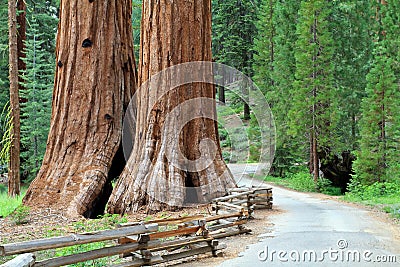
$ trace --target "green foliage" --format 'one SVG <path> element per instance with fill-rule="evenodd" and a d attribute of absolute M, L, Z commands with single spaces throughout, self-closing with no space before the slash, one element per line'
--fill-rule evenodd
<path fill-rule="evenodd" d="M 371 200 L 376 199 L 382 197 L 396 197 L 396 198 L 400 197 L 400 184 L 391 182 L 376 182 L 370 185 L 365 185 L 357 181 L 357 179 L 353 179 L 348 186 L 348 193 L 345 193 L 347 197 L 359 198 L 361 200 Z"/>
<path fill-rule="evenodd" d="M 254 51 L 255 51 L 253 64 L 254 74 L 253 78 L 257 85 L 265 95 L 269 91 L 274 90 L 274 81 L 273 79 L 275 50 L 275 27 L 280 27 L 275 24 L 275 12 L 274 8 L 276 0 L 261 0 L 261 6 L 258 12 L 258 20 L 255 25 L 256 25 L 258 32 L 257 37 L 254 42 Z"/>
<path fill-rule="evenodd" d="M 295 190 L 306 192 L 316 192 L 316 188 L 313 180 L 308 170 L 304 167 L 298 167 L 297 171 L 294 173 L 288 174 L 286 178 L 281 178 L 270 176 L 265 177 L 264 181 L 268 181 L 276 183 Z"/>
<path fill-rule="evenodd" d="M 372 51 L 372 47 L 373 41 L 370 34 L 371 30 L 370 25 L 374 24 L 373 13 L 374 11 L 371 6 L 371 1 L 363 1 L 345 0 L 343 1 L 333 1 L 332 6 L 331 25 L 335 47 L 335 52 L 333 57 L 334 63 L 334 67 L 335 85 L 338 89 L 339 124 L 338 131 L 340 139 L 339 146 L 339 151 L 353 150 L 357 149 L 358 145 L 359 131 L 357 120 L 360 110 L 361 99 L 365 96 L 366 76 L 369 70 Z"/>
<path fill-rule="evenodd" d="M 29 222 L 29 220 L 30 208 L 21 204 L 8 216 L 16 225 L 19 225 L 24 224 Z"/>
<path fill-rule="evenodd" d="M 132 3 L 132 23 L 133 31 L 134 47 L 135 59 L 137 63 L 139 59 L 140 43 L 140 29 L 142 13 L 142 0 L 133 0 Z"/>
<path fill-rule="evenodd" d="M 25 89 L 21 91 L 21 97 L 27 100 L 21 104 L 21 139 L 22 151 L 21 155 L 22 163 L 22 172 L 29 183 L 36 175 L 41 165 L 46 147 L 47 138 L 50 122 L 52 93 L 54 78 L 54 32 L 49 34 L 49 31 L 54 31 L 57 24 L 57 19 L 53 16 L 54 9 L 47 9 L 44 3 L 39 3 L 28 5 L 27 19 L 28 23 L 26 47 L 26 57 L 24 60 L 26 64 L 26 70 L 21 75 L 24 81 L 23 85 Z"/>
<path fill-rule="evenodd" d="M 8 64 L 8 8 L 7 1 L 1 0 L 0 9 L 0 110 L 3 111 L 0 117 L 0 133 L 2 137 L 2 141 L 6 141 L 7 132 L 10 128 L 6 126 L 10 120 L 7 116 L 7 108 L 9 100 L 9 84 L 8 75 L 9 75 Z M 2 142 L 0 145 L 0 149 L 3 152 L 1 158 L 2 164 L 8 161 L 8 157 L 4 152 L 6 152 L 5 146 L 6 144 Z"/>
<path fill-rule="evenodd" d="M 213 58 L 216 62 L 225 64 L 237 69 L 247 76 L 252 77 L 253 73 L 254 52 L 253 48 L 254 44 L 254 37 L 257 33 L 257 29 L 255 25 L 257 18 L 257 10 L 260 0 L 246 1 L 242 0 L 236 1 L 212 0 L 212 46 Z M 246 82 L 242 82 L 237 85 L 241 89 L 242 93 L 240 98 L 236 95 L 232 98 L 226 98 L 230 101 L 242 104 L 241 110 L 246 111 L 242 119 L 246 120 L 250 119 L 247 110 L 243 107 L 248 105 L 248 87 Z M 224 84 L 228 84 L 233 82 L 237 82 L 235 77 L 225 77 Z"/>
<path fill-rule="evenodd" d="M 360 122 L 361 133 L 360 146 L 358 153 L 358 158 L 354 164 L 354 168 L 357 175 L 356 177 L 360 183 L 370 185 L 376 182 L 390 181 L 394 178 L 398 179 L 399 169 L 399 164 L 400 116 L 400 108 L 398 104 L 400 101 L 400 93 L 398 85 L 399 80 L 397 79 L 394 71 L 395 55 L 390 55 L 389 48 L 391 43 L 391 39 L 383 39 L 376 44 L 374 51 L 374 64 L 367 76 L 367 80 L 366 97 L 362 100 L 361 108 L 363 116 Z M 392 176 L 397 174 L 397 178 Z M 387 27 L 392 26 L 389 23 Z"/>
<path fill-rule="evenodd" d="M 3 134 L 1 139 L 0 142 L 0 165 L 4 165 L 8 163 L 9 161 L 9 152 L 11 144 L 12 135 L 11 130 L 12 132 L 12 122 L 10 105 L 6 104 L 3 109 L 3 110 L 1 114 L 1 118 L 3 118 L 2 123 L 0 126 L 1 130 L 0 130 Z M 0 173 L 2 172 L 1 170 Z"/>
<path fill-rule="evenodd" d="M 213 54 L 217 61 L 238 69 L 248 76 L 252 76 L 253 53 L 253 41 L 257 31 L 255 24 L 257 17 L 257 11 L 258 1 L 245 1 L 241 0 L 237 1 L 227 1 L 215 0 L 212 2 L 213 6 Z"/>
<path fill-rule="evenodd" d="M 308 170 L 304 170 L 304 171 L 293 174 L 287 178 L 290 180 L 290 185 L 289 187 L 293 189 L 305 192 L 315 192 L 316 190 L 314 182 Z"/>
<path fill-rule="evenodd" d="M 302 138 L 301 143 L 305 145 L 303 151 L 309 153 L 309 141 L 312 136 L 316 137 L 318 145 L 318 150 L 328 152 L 336 145 L 335 137 L 335 130 L 337 119 L 336 91 L 333 85 L 333 67 L 332 63 L 333 51 L 333 41 L 328 21 L 330 14 L 330 8 L 329 4 L 322 0 L 315 0 L 311 1 L 302 1 L 299 12 L 299 20 L 297 26 L 297 32 L 298 38 L 296 42 L 297 48 L 295 52 L 296 63 L 295 80 L 292 85 L 294 91 L 292 104 L 289 113 L 289 119 L 290 133 L 294 136 Z"/>
<path fill-rule="evenodd" d="M 376 182 L 370 185 L 366 185 L 359 182 L 358 179 L 353 179 L 348 186 L 348 191 L 345 196 L 344 199 L 348 201 L 359 202 L 372 206 L 376 206 L 380 208 L 384 211 L 391 214 L 393 217 L 400 218 L 400 182 Z"/>

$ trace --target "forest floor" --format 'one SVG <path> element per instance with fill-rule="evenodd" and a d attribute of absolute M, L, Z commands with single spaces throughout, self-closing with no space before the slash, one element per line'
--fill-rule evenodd
<path fill-rule="evenodd" d="M 25 224 L 16 225 L 15 221 L 12 217 L 0 218 L 0 244 L 30 240 L 55 236 L 66 235 L 94 230 L 99 230 L 99 224 L 106 228 L 112 226 L 112 219 L 116 224 L 119 219 L 107 217 L 98 220 L 78 219 L 72 219 L 65 216 L 63 211 L 57 210 L 46 209 L 44 210 L 38 210 L 30 211 L 25 219 Z M 240 253 L 246 249 L 246 244 L 258 243 L 258 236 L 269 231 L 271 225 L 268 221 L 268 217 L 272 214 L 276 214 L 282 211 L 276 209 L 270 210 L 256 210 L 254 218 L 249 220 L 245 227 L 252 230 L 251 234 L 246 234 L 225 238 L 220 241 L 227 244 L 227 249 L 224 250 L 222 256 L 213 259 L 210 253 L 190 258 L 186 260 L 188 266 L 192 266 L 193 261 L 202 261 L 213 266 L 225 260 L 237 257 Z M 139 221 L 173 217 L 182 217 L 194 215 L 211 215 L 211 205 L 198 208 L 187 208 L 174 212 L 167 212 L 165 211 L 150 215 L 143 213 L 138 213 L 124 217 L 124 221 L 133 222 Z M 98 226 L 91 227 L 94 229 L 88 229 L 87 225 L 93 224 Z M 172 262 L 172 265 L 182 263 L 182 261 Z M 6 261 L 0 257 L 0 263 Z M 86 225 L 81 231 L 79 226 L 83 226 Z"/>

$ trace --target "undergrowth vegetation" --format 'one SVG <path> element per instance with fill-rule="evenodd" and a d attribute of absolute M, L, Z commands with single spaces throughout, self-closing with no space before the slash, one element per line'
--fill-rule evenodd
<path fill-rule="evenodd" d="M 15 209 L 21 205 L 23 196 L 24 196 L 26 189 L 22 189 L 22 193 L 20 196 L 14 197 L 12 198 L 8 197 L 6 185 L 0 184 L 0 218 L 5 217 L 6 217 L 12 213 Z"/>
<path fill-rule="evenodd" d="M 264 180 L 268 182 L 272 182 L 278 185 L 281 185 L 291 189 L 300 191 L 305 192 L 318 192 L 323 193 L 329 195 L 341 195 L 340 188 L 333 186 L 330 180 L 324 178 L 320 178 L 316 186 L 310 174 L 307 169 L 308 168 L 303 167 L 299 167 L 297 171 L 293 173 L 288 174 L 285 178 L 270 176 L 266 176 Z"/>
<path fill-rule="evenodd" d="M 344 197 L 345 200 L 365 204 L 371 206 L 375 206 L 380 208 L 384 211 L 391 214 L 394 218 L 400 219 L 400 184 L 397 182 L 382 182 L 384 183 L 376 182 L 371 185 L 363 185 L 355 180 L 353 180 L 348 187 L 349 193 L 348 191 Z"/>

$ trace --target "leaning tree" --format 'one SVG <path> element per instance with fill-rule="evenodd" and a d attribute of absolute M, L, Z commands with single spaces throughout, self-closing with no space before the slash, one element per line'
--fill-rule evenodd
<path fill-rule="evenodd" d="M 56 46 L 56 68 L 51 123 L 45 156 L 40 170 L 36 178 L 31 184 L 24 199 L 24 204 L 37 207 L 46 206 L 65 208 L 70 215 L 83 215 L 87 217 L 94 217 L 103 211 L 112 189 L 111 182 L 113 169 L 119 161 L 113 160 L 120 146 L 123 113 L 136 87 L 136 71 L 134 58 L 131 20 L 132 4 L 130 0 L 104 1 L 96 1 L 60 0 L 60 16 Z"/>
<path fill-rule="evenodd" d="M 141 42 L 138 77 L 140 86 L 133 100 L 131 115 L 126 118 L 128 127 L 126 136 L 129 142 L 129 133 L 132 132 L 133 142 L 126 150 L 131 152 L 127 164 L 119 179 L 108 203 L 108 212 L 113 213 L 123 213 L 135 211 L 145 205 L 149 211 L 178 207 L 192 203 L 203 203 L 214 197 L 226 194 L 228 188 L 236 185 L 222 158 L 218 137 L 215 102 L 215 86 L 210 83 L 199 82 L 198 76 L 204 75 L 206 81 L 212 70 L 201 63 L 178 65 L 183 63 L 212 60 L 211 49 L 211 1 L 186 1 L 150 0 L 143 2 L 143 12 L 141 34 Z M 196 77 L 188 77 L 192 72 Z M 176 80 L 186 80 L 182 84 Z"/>

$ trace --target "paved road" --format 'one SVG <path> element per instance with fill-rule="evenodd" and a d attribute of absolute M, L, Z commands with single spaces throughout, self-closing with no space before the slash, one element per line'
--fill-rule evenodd
<path fill-rule="evenodd" d="M 269 230 L 273 232 L 260 236 L 261 240 L 258 244 L 249 245 L 247 250 L 239 257 L 222 263 L 219 267 L 268 266 L 378 266 L 400 266 L 400 247 L 398 226 L 394 226 L 366 210 L 355 207 L 330 199 L 325 199 L 317 194 L 310 194 L 295 192 L 277 187 L 273 187 L 274 201 L 274 208 L 284 211 L 271 216 L 270 221 L 275 225 Z M 258 185 L 259 181 L 249 179 L 248 175 L 242 175 L 243 165 L 230 165 L 231 170 L 238 181 L 239 185 Z M 245 173 L 251 173 L 255 171 L 256 165 L 247 166 Z"/>

